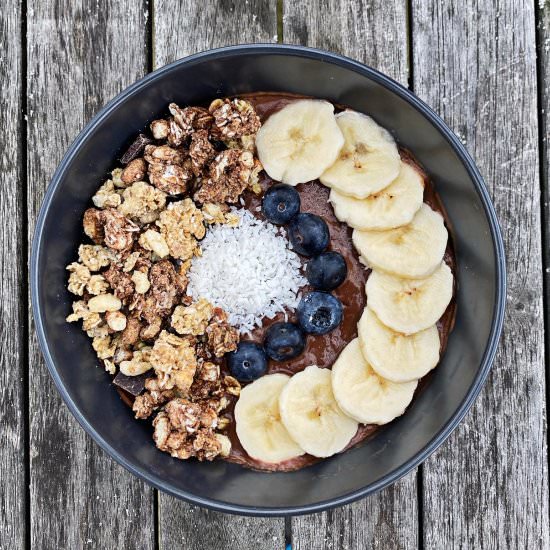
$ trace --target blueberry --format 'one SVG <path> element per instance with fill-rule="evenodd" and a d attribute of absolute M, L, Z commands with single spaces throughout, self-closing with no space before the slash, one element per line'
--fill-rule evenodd
<path fill-rule="evenodd" d="M 328 293 L 315 291 L 305 295 L 298 306 L 297 313 L 299 324 L 306 333 L 315 334 L 326 334 L 338 326 L 342 320 L 343 312 L 343 306 L 339 299 Z"/>
<path fill-rule="evenodd" d="M 310 284 L 315 288 L 321 290 L 329 291 L 334 289 L 343 283 L 347 275 L 347 265 L 342 255 L 337 252 L 330 251 L 323 253 L 309 261 L 306 268 L 306 276 Z"/>
<path fill-rule="evenodd" d="M 300 210 L 300 196 L 294 187 L 284 184 L 276 184 L 268 189 L 263 197 L 262 206 L 262 211 L 267 220 L 275 224 L 281 225 L 289 222 Z"/>
<path fill-rule="evenodd" d="M 227 354 L 228 365 L 232 375 L 239 380 L 244 381 L 251 381 L 256 379 L 263 375 L 267 368 L 267 358 L 263 347 L 257 343 L 249 341 L 242 341 L 238 346 L 236 350 Z"/>
<path fill-rule="evenodd" d="M 328 246 L 330 237 L 328 227 L 326 223 L 323 219 L 316 215 L 308 213 L 300 213 L 293 218 L 290 223 L 288 232 L 293 248 L 296 252 L 305 256 L 314 256 L 322 252 Z"/>
<path fill-rule="evenodd" d="M 282 361 L 294 358 L 303 352 L 305 345 L 305 336 L 299 326 L 293 323 L 283 322 L 277 322 L 270 326 L 266 332 L 264 344 L 267 355 L 271 358 L 277 361 Z"/>

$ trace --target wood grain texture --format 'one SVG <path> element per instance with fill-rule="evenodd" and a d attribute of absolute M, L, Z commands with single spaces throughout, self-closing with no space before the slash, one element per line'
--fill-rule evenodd
<path fill-rule="evenodd" d="M 508 285 L 506 322 L 498 356 L 487 383 L 471 412 L 446 444 L 424 465 L 424 545 L 426 549 L 459 548 L 549 548 L 548 495 L 545 394 L 538 130 L 534 3 L 530 0 L 477 0 L 440 2 L 436 0 L 413 2 L 414 89 L 416 93 L 444 117 L 473 154 L 488 185 L 501 223 L 507 255 Z"/>
<path fill-rule="evenodd" d="M 146 69 L 145 37 L 146 33 L 146 6 L 140 2 L 113 0 L 98 2 L 63 0 L 29 0 L 28 5 L 28 145 L 28 213 L 30 238 L 44 190 L 65 149 L 87 121 L 105 102 L 144 73 Z M 132 476 L 100 450 L 78 425 L 62 402 L 46 370 L 31 325 L 29 346 L 30 366 L 30 478 L 31 546 L 36 549 L 123 548 L 154 549 L 153 490 Z"/>
<path fill-rule="evenodd" d="M 23 343 L 26 338 L 23 319 L 26 314 L 23 299 L 26 291 L 23 284 L 25 277 L 23 268 L 25 257 L 23 238 L 23 196 L 24 182 L 22 145 L 23 141 L 22 94 L 23 84 L 22 63 L 21 9 L 18 0 L 8 0 L 0 11 L 0 80 L 2 87 L 0 98 L 0 167 L 3 183 L 0 187 L 0 218 L 5 222 L 0 225 L 0 359 L 0 411 L 2 435 L 0 449 L 0 470 L 3 474 L 0 486 L 0 550 L 24 548 L 26 538 L 25 529 L 26 496 L 25 477 L 25 462 L 28 458 L 25 447 L 25 419 L 26 401 L 24 395 L 24 355 Z"/>
<path fill-rule="evenodd" d="M 292 550 L 362 550 L 371 549 L 412 550 L 418 546 L 418 521 L 416 472 L 413 472 L 391 487 L 377 494 L 340 508 L 317 514 L 292 518 Z"/>
<path fill-rule="evenodd" d="M 198 2 L 191 0 L 154 0 L 153 31 L 153 63 L 154 69 L 190 54 L 213 48 L 236 44 L 260 42 L 277 42 L 277 25 L 276 0 L 205 0 Z"/>
<path fill-rule="evenodd" d="M 159 528 L 160 550 L 170 550 L 180 548 L 187 550 L 283 550 L 285 546 L 284 521 L 282 518 L 259 518 L 228 515 L 187 504 L 159 492 Z"/>
<path fill-rule="evenodd" d="M 285 43 L 305 45 L 337 52 L 363 62 L 389 75 L 403 84 L 407 85 L 409 61 L 408 56 L 407 23 L 407 0 L 310 0 L 301 2 L 283 1 L 283 38 Z"/>
<path fill-rule="evenodd" d="M 543 260 L 545 287 L 545 311 L 547 382 L 547 396 L 549 391 L 548 387 L 550 374 L 548 371 L 548 361 L 550 357 L 550 338 L 548 333 L 550 325 L 550 140 L 550 4 L 550 0 L 541 0 L 538 4 L 538 26 L 539 96 L 540 100 L 539 105 L 540 123 L 539 134 L 541 150 L 541 165 L 543 209 L 542 227 L 543 231 Z"/>
<path fill-rule="evenodd" d="M 379 69 L 406 85 L 408 76 L 407 9 L 406 1 L 311 0 L 307 2 L 283 2 L 283 36 L 285 42 L 323 48 L 341 53 Z M 383 548 L 415 548 L 418 540 L 418 519 L 416 473 L 413 472 L 395 485 L 378 494 L 348 506 L 321 514 L 292 518 L 292 542 L 294 550 L 315 550 Z"/>
<path fill-rule="evenodd" d="M 251 42 L 277 42 L 276 3 L 268 0 L 230 1 L 209 0 L 202 2 L 167 0 L 158 0 L 154 3 L 153 20 L 154 54 L 153 63 L 156 68 L 190 54 L 210 48 L 233 44 Z M 159 494 L 159 530 L 161 550 L 182 547 L 191 550 L 279 550 L 284 548 L 284 520 L 277 519 L 246 518 L 222 514 L 191 506 L 165 494 Z"/>

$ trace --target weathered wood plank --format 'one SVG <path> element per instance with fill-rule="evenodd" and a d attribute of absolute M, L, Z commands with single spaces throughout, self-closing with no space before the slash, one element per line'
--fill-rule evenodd
<path fill-rule="evenodd" d="M 285 548 L 284 522 L 283 518 L 258 518 L 230 515 L 211 511 L 184 503 L 159 492 L 159 528 L 160 550 L 170 550 L 174 548 L 183 548 L 190 550 L 281 550 Z"/>
<path fill-rule="evenodd" d="M 170 0 L 157 0 L 154 2 L 153 31 L 154 43 L 153 47 L 154 55 L 153 63 L 156 68 L 191 54 L 213 48 L 242 43 L 267 42 L 277 42 L 277 25 L 276 2 L 267 0 L 249 0 L 242 2 L 235 0 L 205 0 L 201 2 Z"/>
<path fill-rule="evenodd" d="M 2 444 L 0 448 L 0 470 L 4 473 L 0 489 L 0 549 L 23 548 L 26 540 L 25 527 L 26 494 L 25 479 L 25 462 L 28 458 L 25 448 L 25 417 L 26 405 L 24 385 L 25 368 L 23 343 L 26 338 L 23 319 L 26 314 L 23 299 L 27 292 L 23 284 L 25 277 L 23 266 L 25 258 L 24 239 L 23 199 L 24 195 L 22 140 L 23 133 L 22 104 L 23 77 L 22 72 L 22 43 L 21 28 L 22 16 L 20 3 L 16 0 L 8 0 L 0 12 L 0 81 L 3 85 L 0 99 L 0 168 L 4 183 L 0 188 L 0 218 L 5 221 L 0 226 L 0 252 L 2 256 L 0 268 L 0 413 L 2 420 Z"/>
<path fill-rule="evenodd" d="M 416 473 L 413 472 L 388 489 L 352 504 L 323 513 L 292 518 L 292 550 L 337 550 L 396 549 L 411 550 L 418 547 L 418 518 L 416 480 Z"/>
<path fill-rule="evenodd" d="M 275 42 L 277 38 L 276 4 L 267 0 L 251 0 L 247 2 L 238 2 L 209 0 L 202 2 L 164 0 L 155 2 L 153 19 L 154 23 L 154 66 L 158 67 L 189 54 L 215 47 L 246 42 Z M 159 494 L 159 505 L 160 525 L 159 529 L 161 549 L 168 549 L 181 546 L 190 550 L 207 549 L 239 550 L 245 548 L 249 550 L 260 550 L 280 549 L 284 547 L 284 523 L 282 519 L 265 519 L 231 516 L 209 511 L 188 505 L 164 494 Z"/>
<path fill-rule="evenodd" d="M 539 134 L 541 141 L 541 158 L 543 194 L 543 216 L 542 220 L 543 236 L 543 258 L 545 285 L 545 299 L 546 343 L 546 353 L 547 361 L 550 356 L 550 338 L 548 332 L 550 325 L 550 140 L 550 5 L 550 0 L 542 0 L 538 5 L 538 48 L 539 70 L 540 123 Z"/>
<path fill-rule="evenodd" d="M 376 0 L 310 0 L 306 2 L 283 2 L 283 37 L 285 43 L 304 45 L 328 50 L 343 54 L 372 66 L 406 85 L 408 76 L 407 0 L 392 0 L 388 1 Z"/>
<path fill-rule="evenodd" d="M 307 2 L 283 2 L 283 36 L 285 42 L 306 45 L 335 51 L 364 62 L 379 69 L 406 85 L 408 76 L 407 3 L 401 0 L 386 1 L 324 0 L 315 0 Z M 322 514 L 292 518 L 292 536 L 293 548 L 297 550 L 379 548 L 416 548 L 418 537 L 418 520 L 416 474 L 412 473 L 392 487 L 378 494 L 348 506 Z"/>
<path fill-rule="evenodd" d="M 98 2 L 59 0 L 48 1 L 28 0 L 28 197 L 29 237 L 32 231 L 44 189 L 65 149 L 92 114 L 115 94 L 146 72 L 146 16 L 145 3 L 129 1 L 109 0 Z M 153 490 L 126 472 L 101 451 L 76 423 L 60 399 L 43 363 L 31 325 L 29 346 L 30 366 L 30 464 L 31 544 L 33 548 L 141 548 L 154 548 Z"/>
<path fill-rule="evenodd" d="M 507 317 L 499 354 L 486 387 L 469 415 L 447 444 L 424 466 L 424 548 L 549 548 L 548 489 L 546 444 L 541 242 L 534 3 L 530 0 L 469 0 L 465 2 L 428 0 L 413 4 L 414 89 L 417 94 L 440 112 L 474 155 L 491 191 L 502 227 L 507 253 L 508 282 Z"/>

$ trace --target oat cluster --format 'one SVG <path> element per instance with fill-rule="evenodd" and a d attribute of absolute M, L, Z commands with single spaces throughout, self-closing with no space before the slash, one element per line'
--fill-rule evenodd
<path fill-rule="evenodd" d="M 67 266 L 69 273 L 68 290 L 78 297 L 66 321 L 81 321 L 83 329 L 91 339 L 97 356 L 110 374 L 131 377 L 146 376 L 143 392 L 136 397 L 133 406 L 136 418 L 145 419 L 154 414 L 154 439 L 159 449 L 183 459 L 195 456 L 200 460 L 229 455 L 231 443 L 223 431 L 230 422 L 224 411 L 241 390 L 235 379 L 220 372 L 221 357 L 238 346 L 239 332 L 228 323 L 226 313 L 203 298 L 193 299 L 187 293 L 187 274 L 193 258 L 201 255 L 200 242 L 210 224 L 234 225 L 239 222 L 227 205 L 237 202 L 246 188 L 259 192 L 258 175 L 262 168 L 254 153 L 254 137 L 260 126 L 260 121 L 252 105 L 240 99 L 213 101 L 208 109 L 193 106 L 182 108 L 174 103 L 169 105 L 170 117 L 151 122 L 151 137 L 141 134 L 122 158 L 123 168 L 116 168 L 92 197 L 93 206 L 84 212 L 83 229 L 89 241 L 78 246 L 78 260 Z"/>

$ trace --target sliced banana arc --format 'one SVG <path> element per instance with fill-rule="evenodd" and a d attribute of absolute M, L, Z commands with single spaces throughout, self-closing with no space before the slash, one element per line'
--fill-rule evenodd
<path fill-rule="evenodd" d="M 379 376 L 372 368 L 363 356 L 357 337 L 346 346 L 332 367 L 332 382 L 334 394 L 341 409 L 347 414 L 359 422 L 367 424 L 385 424 L 404 413 L 412 399 L 418 382 L 394 383 Z"/>
<path fill-rule="evenodd" d="M 406 278 L 423 278 L 433 273 L 442 261 L 447 243 L 448 233 L 441 215 L 433 210 L 427 205 L 423 204 L 415 215 L 410 224 L 385 231 L 362 231 L 354 230 L 352 239 L 356 248 L 366 264 L 375 269 L 379 269 L 394 275 Z"/>
<path fill-rule="evenodd" d="M 331 371 L 314 366 L 309 366 L 303 371 L 294 375 L 281 392 L 279 403 L 282 421 L 291 437 L 308 453 L 317 457 L 328 457 L 343 450 L 357 432 L 358 425 L 356 421 L 345 415 L 338 405 L 334 397 L 331 381 Z"/>
<path fill-rule="evenodd" d="M 373 311 L 366 307 L 358 324 L 358 335 L 360 347 L 364 357 L 378 375 L 390 381 L 398 383 L 413 381 L 422 377 L 435 367 L 439 360 L 440 342 L 439 333 L 435 324 L 427 329 L 414 334 L 408 335 L 396 332 L 382 324 Z"/>
<path fill-rule="evenodd" d="M 325 170 L 335 162 L 344 143 L 344 138 L 334 116 L 334 108 L 331 103 L 321 100 L 299 100 L 288 105 L 268 118 L 261 127 L 256 136 L 256 146 L 259 159 L 268 175 L 273 179 L 292 185 L 317 179 Z"/>
<path fill-rule="evenodd" d="M 237 436 L 244 449 L 252 458 L 268 463 L 278 463 L 304 454 L 304 450 L 292 439 L 281 421 L 279 407 L 279 399 L 281 391 L 287 384 L 290 377 L 280 373 L 264 376 L 242 389 L 234 410 Z"/>
<path fill-rule="evenodd" d="M 340 221 L 355 229 L 366 231 L 371 230 L 386 230 L 405 225 L 411 222 L 414 216 L 421 206 L 423 201 L 424 179 L 421 173 L 409 164 L 402 162 L 398 177 L 385 189 L 363 199 L 358 199 L 342 194 L 333 188 L 330 193 L 329 200 L 333 206 L 336 218 Z"/>
<path fill-rule="evenodd" d="M 361 199 L 378 192 L 386 187 L 398 176 L 400 168 L 400 158 L 396 144 L 390 133 L 379 125 L 369 116 L 353 111 L 345 111 L 336 115 L 336 120 L 345 138 L 345 143 L 335 163 L 322 174 L 320 181 L 325 185 L 334 189 L 342 194 Z"/>
<path fill-rule="evenodd" d="M 366 284 L 366 290 L 368 305 L 376 314 L 382 323 L 395 331 L 407 334 L 413 334 L 429 328 L 442 316 L 451 300 L 453 293 L 453 275 L 448 265 L 443 262 L 429 277 L 422 279 L 406 279 L 397 277 L 375 270 L 370 275 Z"/>

